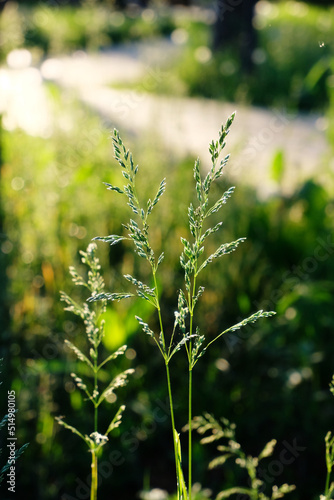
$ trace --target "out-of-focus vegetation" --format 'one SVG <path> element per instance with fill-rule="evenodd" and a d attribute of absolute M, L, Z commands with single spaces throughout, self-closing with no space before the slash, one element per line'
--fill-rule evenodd
<path fill-rule="evenodd" d="M 156 37 L 167 37 L 178 50 L 165 69 L 169 76 L 149 90 L 176 95 L 200 96 L 268 106 L 282 106 L 300 110 L 323 109 L 328 105 L 328 87 L 334 86 L 332 73 L 329 68 L 330 57 L 333 53 L 334 7 L 320 7 L 296 1 L 272 2 L 261 0 L 256 5 L 253 23 L 256 31 L 257 47 L 252 54 L 253 70 L 250 74 L 243 71 L 238 52 L 233 46 L 221 51 L 212 51 L 214 10 L 173 8 L 161 4 L 158 8 L 140 8 L 132 3 L 124 11 L 101 4 L 86 2 L 80 8 L 71 6 L 56 7 L 40 2 L 35 7 L 9 2 L 5 7 L 0 20 L 0 59 L 4 60 L 9 51 L 22 46 L 30 49 L 38 61 L 41 57 L 82 50 L 92 51 L 111 48 L 121 43 L 149 40 L 153 43 Z M 137 84 L 142 91 L 142 81 Z"/>
<path fill-rule="evenodd" d="M 177 29 L 170 35 L 173 41 L 184 46 L 183 53 L 168 67 L 170 77 L 154 88 L 154 91 L 229 100 L 268 106 L 281 106 L 304 110 L 324 108 L 328 102 L 327 86 L 333 86 L 334 84 L 328 64 L 334 49 L 334 44 L 332 35 L 334 28 L 334 8 L 321 8 L 299 2 L 285 2 L 273 3 L 266 1 L 261 1 L 256 4 L 255 16 L 253 22 L 257 37 L 257 46 L 252 55 L 253 69 L 250 74 L 243 71 L 239 55 L 236 49 L 231 48 L 215 52 L 211 51 L 212 37 L 212 29 L 209 16 L 206 22 L 179 17 L 177 23 Z"/>
<path fill-rule="evenodd" d="M 110 47 L 116 44 L 161 36 L 169 36 L 175 27 L 172 13 L 167 9 L 161 9 L 157 13 L 153 10 L 149 9 L 130 8 L 125 11 L 117 10 L 101 5 L 90 5 L 89 1 L 79 8 L 68 6 L 56 7 L 42 1 L 35 6 L 20 5 L 15 2 L 9 2 L 5 7 L 1 17 L 0 55 L 2 60 L 9 51 L 22 46 L 36 51 L 36 55 L 55 55 L 67 53 L 80 49 L 92 51 Z"/>
<path fill-rule="evenodd" d="M 194 378 L 197 396 L 193 414 L 201 414 L 204 409 L 235 422 L 245 451 L 256 457 L 267 440 L 277 438 L 276 451 L 264 469 L 268 490 L 274 482 L 297 484 L 290 500 L 319 498 L 326 479 L 324 436 L 333 427 L 334 408 L 328 386 L 333 373 L 334 213 L 333 167 L 328 158 L 328 184 L 322 185 L 315 176 L 288 197 L 278 194 L 260 202 L 255 192 L 239 185 L 223 216 L 226 242 L 247 235 L 247 242 L 232 255 L 215 264 L 206 274 L 206 291 L 201 304 L 201 329 L 209 337 L 258 308 L 277 310 L 275 319 L 226 338 L 212 350 Z M 17 496 L 35 500 L 88 499 L 87 458 L 53 420 L 56 414 L 75 415 L 72 424 L 79 427 L 86 418 L 86 403 L 75 391 L 68 374 L 74 361 L 63 352 L 64 337 L 76 339 L 83 331 L 61 307 L 58 290 L 73 290 L 67 271 L 69 265 L 79 265 L 79 252 L 96 235 L 120 234 L 124 208 L 101 182 L 117 183 L 118 170 L 112 157 L 108 125 L 50 86 L 50 97 L 55 103 L 57 127 L 49 138 L 30 137 L 18 130 L 1 132 L 1 205 L 0 209 L 1 355 L 4 359 L 4 389 L 16 389 L 19 411 L 17 415 L 18 442 L 31 444 L 17 464 Z M 170 72 L 169 86 L 161 91 L 204 95 L 304 108 L 322 108 L 327 102 L 328 138 L 334 149 L 334 102 L 332 41 L 333 9 L 321 9 L 294 2 L 271 4 L 259 1 L 256 20 L 259 44 L 253 77 L 239 78 L 238 62 L 232 53 L 213 56 L 210 50 L 210 24 L 169 13 L 160 17 L 149 9 L 133 17 L 125 12 L 90 10 L 55 9 L 40 5 L 34 12 L 8 3 L 1 17 L 1 59 L 14 47 L 30 47 L 37 61 L 41 56 L 81 49 L 94 49 L 148 35 L 166 34 L 184 49 Z M 105 352 L 128 343 L 128 358 L 118 368 L 127 369 L 130 360 L 136 371 L 133 380 L 119 395 L 119 401 L 128 403 L 122 429 L 115 437 L 112 451 L 102 456 L 100 497 L 133 500 L 139 491 L 157 487 L 172 491 L 174 487 L 173 461 L 163 367 L 133 318 L 136 313 L 147 321 L 155 321 L 149 306 L 133 300 L 108 307 Z M 176 290 L 181 285 L 182 271 L 178 261 L 191 189 L 184 188 L 192 183 L 193 158 L 177 162 L 149 137 L 138 143 L 134 138 L 127 140 L 143 172 L 141 191 L 150 192 L 166 174 L 168 187 L 156 216 L 165 226 L 156 225 L 154 243 L 158 249 L 162 241 L 171 240 L 162 270 L 164 315 L 173 317 Z M 146 267 L 134 259 L 126 243 L 113 247 L 99 246 L 99 256 L 109 291 L 127 289 L 121 277 L 123 273 L 146 275 Z M 239 470 L 226 467 L 213 471 L 206 471 L 215 449 L 194 443 L 194 478 L 215 493 L 245 481 Z M 176 397 L 184 420 L 177 423 L 179 429 L 186 421 L 186 399 L 182 386 L 175 377 Z M 296 453 L 289 464 L 280 463 L 281 454 L 292 447 Z M 181 357 L 175 360 L 175 373 L 187 364 Z M 114 25 L 114 34 L 108 38 L 101 27 Z M 6 400 L 1 397 L 0 414 L 6 414 Z M 210 492 L 198 493 L 196 499 L 208 498 Z M 217 189 L 230 187 L 227 178 Z M 107 409 L 101 419 L 111 420 Z M 88 16 L 91 23 L 77 22 Z"/>

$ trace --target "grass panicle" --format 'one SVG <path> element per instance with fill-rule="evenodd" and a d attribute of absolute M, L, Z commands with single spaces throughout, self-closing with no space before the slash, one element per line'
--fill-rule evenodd
<path fill-rule="evenodd" d="M 184 289 L 178 291 L 178 304 L 175 312 L 174 327 L 170 335 L 166 334 L 160 306 L 160 294 L 157 284 L 157 270 L 163 260 L 164 252 L 157 259 L 150 238 L 150 216 L 155 206 L 159 203 L 166 188 L 166 179 L 161 181 L 153 200 L 141 201 L 137 191 L 137 176 L 140 168 L 134 162 L 132 154 L 125 146 L 117 130 L 114 130 L 112 138 L 115 156 L 126 183 L 121 187 L 106 183 L 107 189 L 126 197 L 128 206 L 131 210 L 131 218 L 123 225 L 127 232 L 126 236 L 113 235 L 94 238 L 113 245 L 125 239 L 133 241 L 135 253 L 148 262 L 151 270 L 151 283 L 147 284 L 128 274 L 123 277 L 135 287 L 138 296 L 149 302 L 157 310 L 159 322 L 159 331 L 155 333 L 141 317 L 135 316 L 144 332 L 154 340 L 164 360 L 166 371 L 167 386 L 170 406 L 177 484 L 177 500 L 192 500 L 192 435 L 191 431 L 192 419 L 192 372 L 197 362 L 205 353 L 210 345 L 227 332 L 233 332 L 261 318 L 272 316 L 274 312 L 257 311 L 250 316 L 220 333 L 214 339 L 208 340 L 195 324 L 195 307 L 204 292 L 204 286 L 199 283 L 199 274 L 216 260 L 237 250 L 238 246 L 245 241 L 243 237 L 229 243 L 220 243 L 215 251 L 207 256 L 206 247 L 207 238 L 221 230 L 222 221 L 209 226 L 208 219 L 214 214 L 218 214 L 236 189 L 230 186 L 217 200 L 212 200 L 211 190 L 213 183 L 221 178 L 228 161 L 229 155 L 222 157 L 222 152 L 226 145 L 226 139 L 235 117 L 234 112 L 221 127 L 218 138 L 210 143 L 209 150 L 212 166 L 203 178 L 200 169 L 200 159 L 195 160 L 194 169 L 196 203 L 191 203 L 188 208 L 189 238 L 181 237 L 183 249 L 180 256 L 180 263 L 184 273 Z M 174 355 L 183 348 L 185 349 L 188 362 L 188 465 L 188 485 L 186 485 L 183 473 L 181 447 L 179 436 L 175 426 L 173 395 L 170 377 L 170 363 Z M 91 296 L 90 300 L 117 300 L 131 296 L 131 294 L 110 294 L 102 292 Z M 181 334 L 181 340 L 176 341 L 177 333 Z"/>
<path fill-rule="evenodd" d="M 99 261 L 96 256 L 96 243 L 91 243 L 85 252 L 81 252 L 82 261 L 88 268 L 87 279 L 83 278 L 72 266 L 70 272 L 74 284 L 89 289 L 92 299 L 90 304 L 85 301 L 79 304 L 65 293 L 61 291 L 61 300 L 66 303 L 65 310 L 69 311 L 80 317 L 84 321 L 87 338 L 87 354 L 82 352 L 76 345 L 66 339 L 65 344 L 75 355 L 78 361 L 87 365 L 93 382 L 85 380 L 75 373 L 70 373 L 77 388 L 84 393 L 86 399 L 92 403 L 93 409 L 93 431 L 89 434 L 85 434 L 65 422 L 62 416 L 56 417 L 57 422 L 62 426 L 78 436 L 85 442 L 91 454 L 91 463 L 92 471 L 90 500 L 97 500 L 98 474 L 98 459 L 101 449 L 108 441 L 110 432 L 120 425 L 125 406 L 121 405 L 116 412 L 109 425 L 103 433 L 99 432 L 98 419 L 98 409 L 103 401 L 112 401 L 114 392 L 127 384 L 129 375 L 133 373 L 134 369 L 128 369 L 114 377 L 103 390 L 99 385 L 99 372 L 109 363 L 125 353 L 127 346 L 124 345 L 101 361 L 99 359 L 99 350 L 104 334 L 104 324 L 103 315 L 106 310 L 106 305 L 110 295 L 117 296 L 111 300 L 119 300 L 118 294 L 107 294 L 103 292 L 105 285 L 101 274 Z"/>

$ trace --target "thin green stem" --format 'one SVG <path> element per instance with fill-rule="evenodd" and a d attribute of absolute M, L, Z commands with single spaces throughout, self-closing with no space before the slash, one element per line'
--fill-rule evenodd
<path fill-rule="evenodd" d="M 174 452 L 175 459 L 176 475 L 178 483 L 178 461 L 177 448 L 175 440 L 175 434 L 176 430 L 175 426 L 174 409 L 172 393 L 169 365 L 169 357 L 166 351 L 164 332 L 160 306 L 156 275 L 155 269 L 152 267 L 153 276 L 155 289 L 156 302 L 156 306 L 158 311 L 159 322 L 161 331 L 161 336 L 163 344 L 163 354 L 165 362 L 166 375 L 167 379 L 168 393 L 170 409 L 172 429 L 173 436 Z"/>
<path fill-rule="evenodd" d="M 157 286 L 156 272 L 153 266 L 152 267 L 152 271 L 154 283 L 155 295 L 155 308 L 156 306 L 158 312 L 159 322 L 161 332 L 161 336 L 163 344 L 164 355 L 166 355 L 166 350 L 164 332 L 163 324 L 162 320 L 160 304 L 159 299 L 158 287 Z"/>
<path fill-rule="evenodd" d="M 174 409 L 172 393 L 170 377 L 169 365 L 167 361 L 168 360 L 165 360 L 165 364 L 167 380 L 168 392 L 169 401 L 170 409 L 171 419 L 173 438 L 174 448 L 175 466 L 176 468 L 177 486 L 179 489 L 178 468 L 178 452 L 175 440 L 175 434 L 176 430 L 175 426 Z"/>
<path fill-rule="evenodd" d="M 196 278 L 195 273 L 197 266 L 197 262 L 196 264 L 194 274 L 193 288 L 191 297 L 190 292 L 188 298 L 189 302 L 190 322 L 190 327 L 189 331 L 190 335 L 189 346 L 189 353 L 188 357 L 189 361 L 188 389 L 188 482 L 189 500 L 191 500 L 192 496 L 192 373 L 193 365 L 192 342 L 193 327 L 194 305 L 194 299 L 196 291 Z"/>
<path fill-rule="evenodd" d="M 98 406 L 96 403 L 94 406 L 94 432 L 97 432 L 98 424 Z"/>
<path fill-rule="evenodd" d="M 91 472 L 91 489 L 90 500 L 97 500 L 97 496 L 98 478 L 98 464 L 97 455 L 95 451 L 96 450 L 91 450 L 92 455 Z"/>
<path fill-rule="evenodd" d="M 247 467 L 247 469 L 248 473 L 251 480 L 251 489 L 250 496 L 251 500 L 258 500 L 259 496 L 256 474 L 256 468 L 250 461 Z M 245 459 L 245 456 L 242 456 L 243 459 Z"/>
<path fill-rule="evenodd" d="M 325 489 L 325 493 L 326 499 L 329 491 L 329 490 L 330 474 L 330 473 L 331 472 L 327 471 L 326 484 Z"/>
<path fill-rule="evenodd" d="M 93 396 L 94 410 L 94 432 L 97 433 L 98 429 L 98 405 L 97 401 L 99 396 L 98 393 L 98 365 L 97 352 L 98 346 L 95 341 L 94 348 L 95 348 L 94 357 L 94 392 Z M 98 459 L 96 451 L 92 449 L 92 465 L 91 488 L 91 500 L 97 500 L 98 476 Z"/>
<path fill-rule="evenodd" d="M 169 345 L 167 353 L 167 357 L 169 360 L 170 356 L 171 351 L 174 338 L 175 330 L 175 323 L 174 325 L 171 337 L 169 343 Z"/>
<path fill-rule="evenodd" d="M 98 406 L 96 402 L 98 398 L 98 373 L 97 375 L 98 370 L 97 361 L 97 353 L 95 349 L 94 366 L 94 392 L 93 396 L 94 408 L 94 432 L 97 432 L 98 428 Z"/>
<path fill-rule="evenodd" d="M 188 435 L 188 482 L 189 500 L 191 500 L 192 496 L 192 368 L 190 365 L 189 370 L 189 391 L 188 398 L 189 396 L 188 407 L 188 428 L 189 426 Z M 191 349 L 191 344 L 190 347 Z"/>

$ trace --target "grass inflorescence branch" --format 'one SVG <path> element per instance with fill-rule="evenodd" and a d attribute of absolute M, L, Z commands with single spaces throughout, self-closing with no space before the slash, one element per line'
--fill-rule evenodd
<path fill-rule="evenodd" d="M 224 498 L 229 498 L 234 495 L 244 496 L 245 495 L 252 500 L 275 500 L 283 497 L 288 493 L 295 489 L 294 485 L 283 484 L 279 487 L 273 484 L 269 497 L 264 492 L 265 488 L 265 484 L 258 471 L 260 463 L 262 460 L 271 456 L 277 443 L 275 439 L 268 442 L 257 457 L 254 457 L 245 453 L 240 444 L 236 439 L 236 425 L 225 418 L 221 418 L 218 422 L 210 413 L 206 413 L 202 416 L 194 417 L 192 424 L 192 428 L 198 432 L 202 436 L 201 440 L 201 444 L 220 443 L 217 447 L 219 455 L 209 462 L 209 469 L 213 469 L 218 467 L 224 465 L 226 461 L 232 459 L 237 466 L 245 470 L 248 477 L 248 486 L 238 486 L 226 489 L 217 494 L 216 500 L 220 500 Z"/>

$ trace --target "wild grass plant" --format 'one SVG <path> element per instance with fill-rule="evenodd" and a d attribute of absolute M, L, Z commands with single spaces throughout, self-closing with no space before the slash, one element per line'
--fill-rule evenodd
<path fill-rule="evenodd" d="M 150 238 L 150 217 L 154 208 L 159 202 L 166 188 L 166 180 L 162 179 L 154 197 L 144 202 L 139 197 L 136 182 L 139 169 L 135 164 L 131 152 L 127 150 L 117 130 L 113 134 L 113 145 L 116 159 L 120 166 L 126 183 L 122 188 L 106 183 L 107 189 L 126 197 L 132 216 L 124 226 L 126 235 L 99 236 L 93 239 L 115 245 L 123 240 L 132 241 L 136 254 L 147 262 L 150 272 L 150 277 L 146 283 L 127 273 L 124 277 L 135 288 L 137 296 L 150 303 L 157 313 L 159 327 L 156 333 L 140 316 L 136 317 L 144 333 L 148 335 L 156 345 L 164 361 L 168 396 L 169 400 L 176 475 L 177 493 L 178 500 L 192 500 L 192 431 L 193 371 L 197 363 L 211 345 L 227 333 L 233 332 L 264 317 L 273 316 L 274 312 L 258 311 L 209 339 L 201 332 L 196 324 L 196 306 L 205 291 L 200 279 L 204 275 L 203 271 L 216 260 L 235 251 L 245 238 L 226 243 L 221 243 L 210 256 L 205 253 L 207 239 L 221 228 L 222 221 L 210 227 L 210 217 L 221 210 L 233 193 L 235 187 L 231 187 L 216 200 L 212 200 L 210 196 L 213 183 L 223 175 L 229 156 L 221 157 L 226 144 L 225 140 L 230 130 L 235 114 L 232 114 L 221 128 L 218 140 L 210 142 L 209 149 L 212 166 L 208 173 L 202 179 L 199 159 L 195 161 L 194 172 L 196 199 L 188 208 L 189 238 L 180 237 L 183 248 L 180 257 L 180 262 L 184 275 L 184 287 L 178 291 L 177 308 L 174 314 L 174 322 L 171 332 L 166 328 L 161 306 L 161 291 L 158 285 L 158 272 L 164 258 L 164 251 L 157 255 Z M 182 465 L 181 443 L 175 421 L 175 405 L 171 381 L 172 359 L 181 350 L 185 351 L 188 367 L 188 473 L 186 481 Z M 107 293 L 103 291 L 90 296 L 89 301 L 118 301 L 136 295 L 132 293 Z"/>
<path fill-rule="evenodd" d="M 124 345 L 101 361 L 99 357 L 99 348 L 104 335 L 104 324 L 103 315 L 106 310 L 106 300 L 102 300 L 98 305 L 94 304 L 89 305 L 85 302 L 80 304 L 61 291 L 61 298 L 67 305 L 65 309 L 80 317 L 84 321 L 87 338 L 87 354 L 83 353 L 77 346 L 68 340 L 64 340 L 66 344 L 76 356 L 80 364 L 85 366 L 84 374 L 89 373 L 93 380 L 91 384 L 83 380 L 82 374 L 70 373 L 76 385 L 84 394 L 93 407 L 93 426 L 91 434 L 87 434 L 68 424 L 61 417 L 57 417 L 58 423 L 80 437 L 86 444 L 91 454 L 91 477 L 90 500 L 97 500 L 98 478 L 98 460 L 103 446 L 108 442 L 110 433 L 120 425 L 125 406 L 121 405 L 114 415 L 106 430 L 100 433 L 99 420 L 99 407 L 105 401 L 111 403 L 116 401 L 115 390 L 126 385 L 128 381 L 128 375 L 133 373 L 134 369 L 128 369 L 120 373 L 103 389 L 100 385 L 101 374 L 109 363 L 125 353 L 127 346 Z M 70 271 L 74 284 L 87 288 L 92 297 L 104 291 L 104 281 L 100 273 L 100 265 L 96 255 L 96 245 L 91 243 L 88 247 L 86 252 L 81 252 L 82 262 L 88 266 L 88 275 L 87 280 L 79 275 L 75 268 L 71 266 Z"/>

